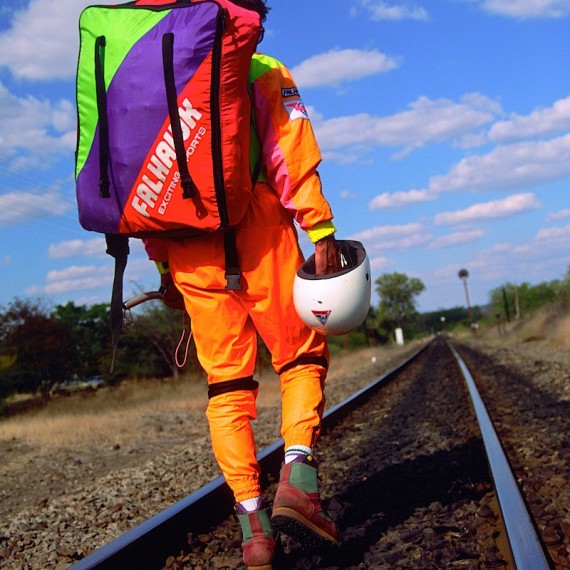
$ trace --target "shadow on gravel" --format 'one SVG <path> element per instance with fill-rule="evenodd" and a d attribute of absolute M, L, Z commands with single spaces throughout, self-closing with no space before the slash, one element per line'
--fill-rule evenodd
<path fill-rule="evenodd" d="M 353 486 L 336 498 L 344 507 L 342 516 L 337 521 L 343 532 L 343 545 L 336 551 L 319 556 L 318 566 L 300 565 L 295 567 L 318 568 L 336 568 L 355 567 L 364 561 L 364 556 L 370 546 L 378 542 L 388 529 L 404 523 L 417 510 L 437 502 L 444 506 L 479 499 L 491 489 L 487 461 L 481 440 L 473 437 L 463 445 L 448 451 L 441 451 L 388 467 Z M 403 537 L 411 542 L 422 537 L 422 529 L 409 529 L 409 536 Z M 436 532 L 450 530 L 436 527 Z"/>
<path fill-rule="evenodd" d="M 524 373 L 513 370 L 499 363 L 493 356 L 483 355 L 465 344 L 459 344 L 458 349 L 462 357 L 472 371 L 478 371 L 473 377 L 483 397 L 487 388 L 479 382 L 479 378 L 482 374 L 494 380 L 488 384 L 494 391 L 501 390 L 509 399 L 512 406 L 517 406 L 517 413 L 510 412 L 515 417 L 524 417 L 526 423 L 529 418 L 550 423 L 558 428 L 553 433 L 570 433 L 570 402 L 566 400 L 561 400 L 539 388 L 533 380 L 533 376 L 542 372 L 543 367 L 549 364 L 539 361 L 534 362 L 534 369 L 529 369 Z M 493 395 L 484 398 L 488 407 L 493 407 Z M 561 375 L 567 371 L 561 370 Z M 500 378 L 500 382 L 495 381 Z"/>

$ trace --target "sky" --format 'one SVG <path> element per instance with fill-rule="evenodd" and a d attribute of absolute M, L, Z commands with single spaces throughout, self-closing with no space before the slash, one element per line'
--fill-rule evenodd
<path fill-rule="evenodd" d="M 360 239 L 370 256 L 373 281 L 382 274 L 398 272 L 420 279 L 426 287 L 416 300 L 420 312 L 465 306 L 467 301 L 459 270 L 466 269 L 470 305 L 486 305 L 490 291 L 505 284 L 536 283 L 564 278 L 570 264 L 570 0 L 269 0 L 270 12 L 260 50 L 280 59 L 293 72 L 324 157 L 319 169 L 325 195 L 332 206 L 338 239 Z M 78 222 L 74 180 L 74 155 L 76 140 L 75 78 L 78 47 L 78 17 L 89 1 L 77 0 L 0 0 L 0 308 L 18 299 L 40 299 L 53 306 L 70 302 L 84 306 L 109 301 L 114 267 L 101 235 L 83 230 Z M 159 281 L 155 266 L 147 260 L 139 240 L 131 240 L 131 254 L 125 279 L 125 299 L 139 291 L 156 289 Z M 311 245 L 303 233 L 300 237 L 304 252 L 310 253 Z"/>

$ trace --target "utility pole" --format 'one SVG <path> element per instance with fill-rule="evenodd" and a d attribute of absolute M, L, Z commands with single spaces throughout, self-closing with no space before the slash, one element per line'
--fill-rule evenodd
<path fill-rule="evenodd" d="M 472 332 L 475 332 L 473 313 L 471 308 L 468 289 L 467 283 L 467 279 L 469 275 L 468 269 L 461 269 L 458 273 L 458 277 L 463 281 L 467 307 L 468 317 L 469 322 Z"/>

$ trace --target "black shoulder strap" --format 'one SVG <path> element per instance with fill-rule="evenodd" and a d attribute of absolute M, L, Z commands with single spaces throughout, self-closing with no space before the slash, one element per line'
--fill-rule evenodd
<path fill-rule="evenodd" d="M 112 291 L 110 316 L 113 352 L 110 373 L 114 372 L 113 371 L 118 344 L 123 328 L 123 278 L 129 252 L 128 237 L 124 235 L 114 234 L 106 234 L 107 254 L 111 255 L 115 260 L 114 278 Z"/>
<path fill-rule="evenodd" d="M 224 234 L 225 266 L 226 290 L 240 290 L 241 286 L 239 281 L 241 274 L 236 242 L 236 232 L 234 228 L 227 228 L 223 230 Z M 255 150 L 257 153 L 256 161 L 251 173 L 252 190 L 254 189 L 262 169 L 262 151 L 255 124 L 255 119 L 253 97 L 250 89 L 248 89 L 251 103 L 251 136 L 256 138 Z M 250 142 L 250 153 L 252 147 Z"/>

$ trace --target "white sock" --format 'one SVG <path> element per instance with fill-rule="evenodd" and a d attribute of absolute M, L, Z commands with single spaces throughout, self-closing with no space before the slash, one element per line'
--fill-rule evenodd
<path fill-rule="evenodd" d="M 312 448 L 302 445 L 294 445 L 286 448 L 284 460 L 286 464 L 291 462 L 297 457 L 301 455 L 304 456 L 312 455 Z"/>
<path fill-rule="evenodd" d="M 239 502 L 239 504 L 248 512 L 252 512 L 258 510 L 261 506 L 262 501 L 262 497 L 261 496 L 252 498 Z"/>

